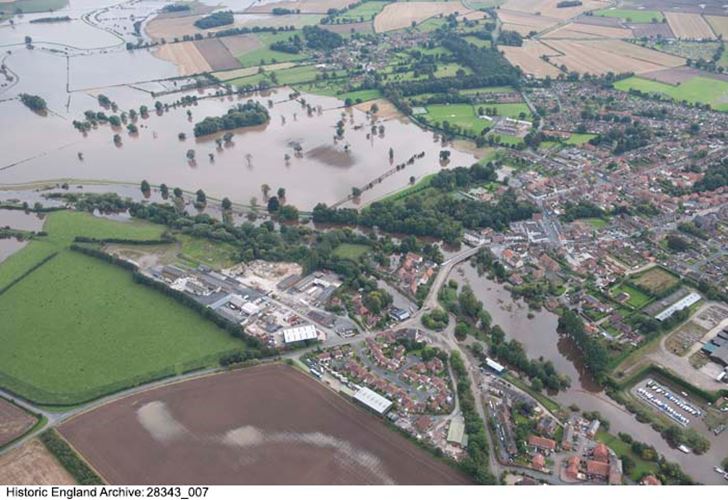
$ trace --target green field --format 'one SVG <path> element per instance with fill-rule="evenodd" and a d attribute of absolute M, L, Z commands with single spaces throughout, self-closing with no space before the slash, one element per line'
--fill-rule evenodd
<path fill-rule="evenodd" d="M 55 212 L 49 216 L 44 228 L 50 235 L 42 240 L 35 240 L 0 265 L 0 272 L 5 278 L 8 268 L 18 276 L 50 253 L 57 252 L 56 256 L 23 278 L 0 296 L 0 315 L 3 327 L 0 331 L 0 385 L 39 403 L 71 405 L 153 379 L 216 363 L 219 354 L 237 348 L 245 348 L 243 344 L 194 312 L 155 290 L 135 283 L 130 272 L 113 265 L 70 250 L 68 246 L 75 236 L 102 238 L 155 239 L 160 237 L 163 227 L 139 222 L 123 223 L 76 212 Z"/>
<path fill-rule="evenodd" d="M 193 237 L 188 235 L 179 234 L 174 236 L 181 244 L 180 256 L 185 260 L 189 261 L 194 264 L 204 264 L 212 268 L 219 269 L 228 268 L 241 261 L 237 256 L 240 250 L 230 244 L 221 242 L 212 242 L 206 239 Z"/>
<path fill-rule="evenodd" d="M 68 0 L 17 0 L 7 3 L 0 3 L 0 20 L 2 20 L 17 12 L 28 13 L 50 12 L 64 7 L 68 4 Z"/>
<path fill-rule="evenodd" d="M 352 9 L 346 11 L 334 17 L 334 24 L 340 24 L 335 21 L 353 23 L 370 21 L 386 6 L 388 2 L 380 1 L 368 1 L 370 2 L 365 2 Z"/>
<path fill-rule="evenodd" d="M 274 74 L 277 85 L 293 85 L 301 83 L 313 81 L 318 73 L 318 71 L 314 65 L 301 65 L 275 71 L 256 74 L 235 79 L 228 82 L 233 85 L 239 87 L 247 85 L 256 85 L 262 81 L 266 80 L 272 83 Z"/>
<path fill-rule="evenodd" d="M 632 89 L 644 92 L 660 94 L 680 102 L 708 104 L 714 109 L 721 111 L 728 111 L 728 82 L 711 78 L 695 77 L 679 85 L 672 85 L 636 77 L 631 77 L 614 83 L 614 87 L 619 90 L 626 91 Z"/>
<path fill-rule="evenodd" d="M 652 298 L 638 289 L 627 284 L 623 283 L 612 288 L 611 291 L 612 295 L 615 299 L 620 293 L 624 292 L 628 294 L 630 298 L 624 303 L 636 309 L 640 309 L 652 301 Z"/>
<path fill-rule="evenodd" d="M 459 91 L 459 94 L 466 95 L 482 95 L 487 97 L 488 94 L 497 93 L 509 93 L 514 91 L 513 87 L 507 86 L 497 86 L 495 87 L 481 87 L 469 89 L 463 89 Z"/>
<path fill-rule="evenodd" d="M 243 67 L 246 67 L 283 62 L 299 61 L 308 57 L 303 53 L 295 54 L 277 51 L 270 49 L 271 43 L 282 40 L 286 40 L 293 36 L 293 32 L 282 32 L 280 33 L 260 33 L 256 35 L 263 47 L 241 54 L 234 55 Z"/>
<path fill-rule="evenodd" d="M 432 179 L 437 174 L 430 174 L 423 177 L 414 184 L 376 201 L 383 202 L 389 202 L 402 200 L 408 196 L 422 191 L 428 188 Z"/>
<path fill-rule="evenodd" d="M 642 10 L 620 9 L 607 9 L 596 11 L 595 10 L 594 15 L 604 17 L 613 17 L 634 23 L 652 23 L 654 18 L 658 23 L 664 22 L 664 17 L 661 12 L 653 10 Z"/>
<path fill-rule="evenodd" d="M 469 36 L 464 37 L 468 42 L 478 47 L 491 47 L 491 41 L 489 40 L 484 40 L 476 36 L 471 35 Z"/>
<path fill-rule="evenodd" d="M 571 145 L 578 145 L 583 144 L 587 142 L 595 136 L 594 134 L 590 134 L 582 133 L 584 134 L 576 133 L 572 133 L 568 139 L 564 143 Z"/>
<path fill-rule="evenodd" d="M 458 125 L 464 130 L 479 133 L 485 128 L 490 126 L 491 122 L 487 120 L 481 119 L 477 116 L 476 111 L 472 105 L 468 104 L 438 104 L 426 106 L 427 113 L 421 116 L 426 117 L 430 124 L 440 123 L 440 128 L 446 120 L 451 125 Z"/>
<path fill-rule="evenodd" d="M 587 218 L 585 219 L 578 219 L 582 222 L 584 222 L 590 225 L 595 229 L 599 229 L 605 227 L 608 223 L 608 221 L 598 218 Z"/>
<path fill-rule="evenodd" d="M 352 260 L 358 260 L 361 256 L 365 254 L 369 251 L 369 247 L 366 245 L 343 243 L 338 246 L 333 251 L 334 255 L 340 258 Z"/>
<path fill-rule="evenodd" d="M 504 116 L 516 119 L 521 119 L 530 120 L 532 117 L 528 106 L 524 103 L 503 103 L 499 104 L 486 104 L 478 105 L 491 108 L 496 107 L 499 116 Z M 524 113 L 525 118 L 520 117 L 521 113 Z"/>

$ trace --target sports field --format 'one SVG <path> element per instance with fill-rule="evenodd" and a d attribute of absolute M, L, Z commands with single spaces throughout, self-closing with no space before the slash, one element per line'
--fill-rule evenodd
<path fill-rule="evenodd" d="M 631 77 L 614 83 L 614 87 L 619 90 L 626 91 L 633 89 L 645 92 L 662 94 L 677 101 L 685 101 L 692 103 L 710 104 L 712 108 L 721 111 L 728 111 L 728 82 L 710 78 L 696 77 L 678 85 L 672 85 L 636 77 Z"/>
<path fill-rule="evenodd" d="M 665 18 L 661 12 L 653 10 L 643 10 L 621 9 L 614 9 L 607 9 L 594 12 L 594 15 L 602 17 L 614 17 L 633 23 L 649 23 L 656 22 L 661 23 Z"/>
<path fill-rule="evenodd" d="M 131 273 L 118 267 L 67 249 L 74 236 L 150 239 L 159 238 L 162 228 L 151 224 L 118 222 L 74 212 L 58 212 L 50 215 L 44 227 L 49 234 L 46 241 L 35 241 L 0 265 L 2 271 L 8 263 L 17 276 L 39 262 L 39 249 L 57 254 L 0 295 L 0 315 L 3 319 L 3 327 L 0 331 L 0 344 L 10 348 L 0 349 L 0 380 L 4 386 L 31 400 L 48 404 L 73 404 L 152 379 L 215 363 L 220 353 L 245 346 L 197 314 L 158 292 L 133 282 Z"/>
<path fill-rule="evenodd" d="M 456 125 L 467 131 L 478 133 L 485 128 L 491 125 L 490 121 L 478 118 L 476 111 L 471 104 L 452 104 L 444 105 L 428 105 L 426 114 L 424 115 L 430 123 L 434 123 L 439 122 L 441 127 L 444 122 L 448 122 L 451 125 Z"/>

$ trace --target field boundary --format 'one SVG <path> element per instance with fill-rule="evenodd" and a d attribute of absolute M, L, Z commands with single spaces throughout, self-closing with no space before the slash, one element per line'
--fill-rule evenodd
<path fill-rule="evenodd" d="M 11 288 L 20 282 L 45 264 L 57 256 L 59 252 L 57 251 L 45 257 L 40 261 L 14 279 L 7 285 L 0 289 L 0 296 L 6 292 Z"/>

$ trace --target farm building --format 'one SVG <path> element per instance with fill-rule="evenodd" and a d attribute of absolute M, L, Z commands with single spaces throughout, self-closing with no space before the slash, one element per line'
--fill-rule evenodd
<path fill-rule="evenodd" d="M 307 325 L 299 326 L 286 329 L 283 331 L 284 341 L 287 344 L 309 340 L 317 339 L 317 333 L 314 325 L 309 324 Z"/>
<path fill-rule="evenodd" d="M 384 415 L 391 408 L 393 403 L 391 401 L 377 393 L 365 387 L 361 387 L 353 396 L 354 400 L 362 404 L 369 409 L 380 415 Z"/>
<path fill-rule="evenodd" d="M 660 321 L 663 321 L 668 318 L 673 314 L 694 304 L 701 300 L 701 296 L 697 292 L 692 292 L 686 296 L 668 307 L 661 312 L 656 315 L 655 318 Z"/>
<path fill-rule="evenodd" d="M 488 357 L 486 357 L 486 363 L 487 367 L 497 374 L 499 375 L 505 372 L 505 367 L 494 360 Z"/>

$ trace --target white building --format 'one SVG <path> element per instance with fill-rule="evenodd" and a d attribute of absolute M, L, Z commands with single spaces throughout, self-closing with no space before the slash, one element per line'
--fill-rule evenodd
<path fill-rule="evenodd" d="M 694 304 L 701 300 L 701 296 L 697 292 L 692 292 L 686 296 L 673 304 L 655 316 L 656 320 L 663 321 L 668 318 L 673 314 Z"/>
<path fill-rule="evenodd" d="M 384 415 L 392 406 L 393 402 L 377 393 L 365 387 L 361 387 L 354 395 L 354 399 L 380 415 Z"/>
<path fill-rule="evenodd" d="M 295 327 L 294 327 L 283 330 L 284 341 L 286 344 L 308 340 L 317 339 L 318 335 L 315 326 L 311 324 Z"/>

